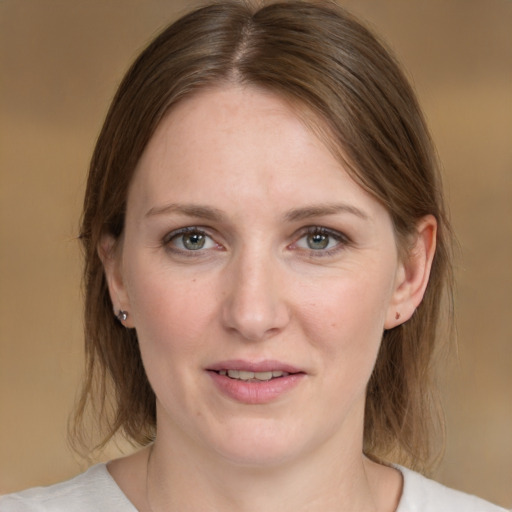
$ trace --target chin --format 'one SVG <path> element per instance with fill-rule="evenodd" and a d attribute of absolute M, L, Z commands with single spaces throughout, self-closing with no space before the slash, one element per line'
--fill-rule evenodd
<path fill-rule="evenodd" d="M 281 466 L 294 459 L 297 454 L 295 450 L 287 449 L 285 446 L 268 443 L 263 443 L 256 441 L 248 446 L 239 446 L 237 443 L 220 451 L 220 455 L 225 461 L 231 465 L 240 467 L 258 469 L 277 467 Z"/>
<path fill-rule="evenodd" d="M 226 462 L 238 466 L 258 468 L 266 468 L 279 466 L 300 457 L 303 452 L 307 451 L 307 443 L 304 434 L 299 427 L 291 428 L 283 428 L 283 422 L 277 422 L 272 421 L 256 421 L 249 425 L 245 424 L 239 428 L 229 428 L 224 432 L 225 436 L 213 443 L 215 450 Z"/>

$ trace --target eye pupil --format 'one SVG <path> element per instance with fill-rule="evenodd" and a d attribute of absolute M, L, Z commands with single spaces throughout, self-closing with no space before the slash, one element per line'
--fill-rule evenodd
<path fill-rule="evenodd" d="M 315 250 L 325 249 L 329 243 L 329 235 L 324 234 L 320 233 L 316 233 L 308 235 L 307 239 L 307 243 L 309 248 Z"/>
<path fill-rule="evenodd" d="M 205 241 L 205 236 L 200 233 L 191 233 L 183 235 L 183 244 L 187 249 L 192 250 L 198 250 L 204 247 Z"/>

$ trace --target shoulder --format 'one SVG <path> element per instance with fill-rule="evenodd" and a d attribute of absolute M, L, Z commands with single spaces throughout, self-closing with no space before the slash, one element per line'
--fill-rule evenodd
<path fill-rule="evenodd" d="M 457 511 L 472 512 L 506 512 L 506 510 L 490 503 L 475 496 L 451 489 L 439 483 L 429 479 L 415 472 L 400 466 L 395 466 L 403 473 L 404 483 L 402 497 L 396 512 L 453 512 Z"/>
<path fill-rule="evenodd" d="M 85 472 L 70 480 L 46 487 L 38 487 L 0 497 L 0 512 L 67 512 L 71 511 L 76 512 L 137 512 L 134 507 L 122 492 L 110 475 L 105 464 L 97 464 Z"/>

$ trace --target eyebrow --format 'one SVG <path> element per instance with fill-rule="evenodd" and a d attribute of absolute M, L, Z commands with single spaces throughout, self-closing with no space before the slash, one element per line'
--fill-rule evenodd
<path fill-rule="evenodd" d="M 285 221 L 295 222 L 311 218 L 342 213 L 346 213 L 354 215 L 364 220 L 368 220 L 369 219 L 368 215 L 358 208 L 347 204 L 322 204 L 318 205 L 313 205 L 301 208 L 294 209 L 285 214 Z"/>
<path fill-rule="evenodd" d="M 319 205 L 312 205 L 300 208 L 292 209 L 284 215 L 284 220 L 288 222 L 295 222 L 311 218 L 342 213 L 346 213 L 354 215 L 364 220 L 368 220 L 368 215 L 358 208 L 347 204 L 321 204 Z M 171 203 L 166 205 L 153 207 L 145 214 L 145 218 L 175 213 L 217 222 L 223 221 L 227 218 L 221 210 L 209 206 L 190 204 Z"/>
<path fill-rule="evenodd" d="M 145 215 L 146 218 L 161 215 L 166 215 L 175 213 L 207 220 L 219 222 L 225 219 L 225 216 L 221 210 L 207 206 L 190 204 L 182 204 L 172 203 L 165 205 L 151 208 Z"/>

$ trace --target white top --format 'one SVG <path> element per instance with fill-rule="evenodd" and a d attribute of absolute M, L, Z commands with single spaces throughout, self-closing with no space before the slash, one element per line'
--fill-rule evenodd
<path fill-rule="evenodd" d="M 124 494 L 109 473 L 105 464 L 98 464 L 71 480 L 47 487 L 39 487 L 0 497 L 0 512 L 137 512 L 137 510 Z M 403 494 L 396 512 L 507 512 L 502 508 L 491 504 L 474 496 L 450 489 L 421 475 L 403 467 L 397 466 L 404 476 Z"/>

